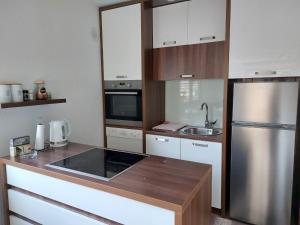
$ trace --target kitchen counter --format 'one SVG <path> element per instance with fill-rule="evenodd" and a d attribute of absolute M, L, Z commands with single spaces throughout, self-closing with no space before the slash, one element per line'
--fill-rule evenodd
<path fill-rule="evenodd" d="M 173 131 L 150 130 L 145 132 L 147 133 L 146 134 L 158 135 L 172 137 L 183 138 L 197 140 L 205 141 L 222 143 L 223 141 L 223 134 L 210 136 L 197 135 L 183 134 L 182 135 L 179 131 L 171 132 Z"/>
<path fill-rule="evenodd" d="M 206 225 L 210 224 L 211 180 L 212 168 L 208 165 L 195 163 L 160 157 L 151 156 L 143 160 L 124 172 L 108 181 L 101 180 L 47 167 L 45 165 L 87 151 L 93 147 L 81 144 L 71 143 L 66 147 L 38 153 L 37 158 L 33 159 L 17 157 L 16 158 L 6 157 L 0 159 L 2 174 L 5 173 L 5 165 L 9 165 L 36 173 L 66 181 L 76 184 L 106 192 L 155 206 L 164 209 L 170 210 L 174 212 L 176 225 L 193 225 L 199 224 Z M 6 187 L 5 181 L 1 186 Z"/>

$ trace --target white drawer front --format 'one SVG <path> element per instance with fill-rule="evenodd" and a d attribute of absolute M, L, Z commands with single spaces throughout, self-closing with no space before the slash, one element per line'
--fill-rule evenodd
<path fill-rule="evenodd" d="M 11 215 L 10 218 L 10 225 L 34 225 L 17 217 Z"/>
<path fill-rule="evenodd" d="M 153 155 L 157 155 L 159 156 L 180 159 L 180 138 L 176 138 L 163 136 L 151 135 L 146 135 L 146 148 L 147 154 Z"/>
<path fill-rule="evenodd" d="M 221 208 L 221 198 L 222 176 L 222 144 L 220 143 L 209 142 L 192 140 L 186 139 L 181 139 L 181 159 L 195 162 L 208 164 L 212 165 L 212 206 L 216 208 Z"/>
<path fill-rule="evenodd" d="M 32 192 L 83 210 L 126 225 L 162 225 L 160 224 L 169 225 L 175 225 L 175 212 L 157 207 L 130 199 L 98 190 L 47 176 L 26 170 L 11 166 L 7 166 L 7 183 L 9 184 Z"/>
<path fill-rule="evenodd" d="M 14 212 L 27 218 L 44 225 L 57 225 L 61 224 L 66 225 L 108 225 L 105 223 L 103 223 L 82 215 L 58 206 L 49 203 L 41 200 L 19 192 L 14 190 L 9 190 L 8 193 L 9 209 Z"/>

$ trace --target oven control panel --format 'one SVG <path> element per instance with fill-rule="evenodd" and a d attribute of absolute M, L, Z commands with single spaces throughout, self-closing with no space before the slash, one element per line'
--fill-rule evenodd
<path fill-rule="evenodd" d="M 142 85 L 140 80 L 127 80 L 125 81 L 105 81 L 104 85 L 106 90 L 112 90 L 129 89 L 135 89 L 137 90 L 142 89 Z"/>

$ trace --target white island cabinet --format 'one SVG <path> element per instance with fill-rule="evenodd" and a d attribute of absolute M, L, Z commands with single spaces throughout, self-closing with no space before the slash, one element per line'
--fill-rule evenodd
<path fill-rule="evenodd" d="M 102 11 L 101 15 L 102 23 L 103 60 L 104 80 L 142 80 L 142 51 L 141 47 L 142 45 L 141 41 L 142 37 L 141 26 L 141 4 L 134 4 L 128 6 Z"/>
<path fill-rule="evenodd" d="M 251 78 L 274 77 L 283 77 L 300 76 L 300 29 L 297 27 L 300 20 L 300 0 L 294 0 L 279 1 L 269 0 L 231 0 L 231 7 L 230 55 L 230 65 L 229 78 Z"/>
<path fill-rule="evenodd" d="M 7 184 L 25 191 L 28 191 L 49 200 L 43 200 L 27 194 L 22 191 L 11 189 L 8 190 L 9 210 L 20 215 L 43 225 L 57 225 L 61 224 L 66 225 L 120 225 L 118 224 L 127 225 L 175 225 L 175 212 L 170 210 L 165 209 L 123 197 L 66 181 L 44 175 L 12 166 L 6 165 L 7 175 Z M 56 204 L 58 202 L 101 217 L 114 222 L 110 223 L 102 222 L 85 216 L 67 209 Z M 18 220 L 14 225 L 25 224 Z"/>

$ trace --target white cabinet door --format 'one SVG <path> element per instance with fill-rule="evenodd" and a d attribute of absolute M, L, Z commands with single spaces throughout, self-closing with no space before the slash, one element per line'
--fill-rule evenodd
<path fill-rule="evenodd" d="M 188 43 L 191 44 L 205 43 L 210 42 L 223 41 L 225 40 L 226 24 L 226 0 L 191 0 L 189 5 L 188 18 Z"/>
<path fill-rule="evenodd" d="M 71 225 L 109 225 L 107 224 L 90 218 L 74 212 L 42 200 L 33 197 L 14 190 L 8 190 L 9 210 L 16 213 L 29 219 L 37 222 L 44 225 L 52 225 L 56 224 Z M 27 223 L 23 223 L 24 225 Z"/>
<path fill-rule="evenodd" d="M 188 139 L 181 139 L 181 159 L 195 162 L 208 164 L 212 165 L 212 207 L 221 209 L 221 202 L 222 168 L 222 144 L 220 143 L 209 142 L 192 140 Z"/>
<path fill-rule="evenodd" d="M 300 20 L 300 0 L 295 0 L 277 1 L 271 0 L 232 0 L 231 5 L 231 23 L 230 46 L 230 67 L 229 78 L 236 78 L 272 77 L 279 77 L 300 76 L 300 29 L 297 28 L 297 24 Z"/>
<path fill-rule="evenodd" d="M 142 61 L 141 54 L 141 3 L 114 9 L 105 11 L 102 12 L 102 28 L 103 46 L 104 80 L 141 80 L 142 76 L 142 69 L 141 65 Z"/>
<path fill-rule="evenodd" d="M 10 216 L 10 225 L 33 225 L 33 224 L 21 219 L 15 216 L 11 215 Z"/>
<path fill-rule="evenodd" d="M 146 150 L 147 154 L 154 155 L 171 158 L 180 159 L 180 138 L 176 138 L 163 136 L 151 135 L 146 135 Z"/>
<path fill-rule="evenodd" d="M 159 7 L 153 9 L 153 47 L 156 48 L 175 46 L 187 44 L 187 30 L 188 6 L 189 2 L 181 2 L 183 3 L 178 3 L 165 6 Z"/>

